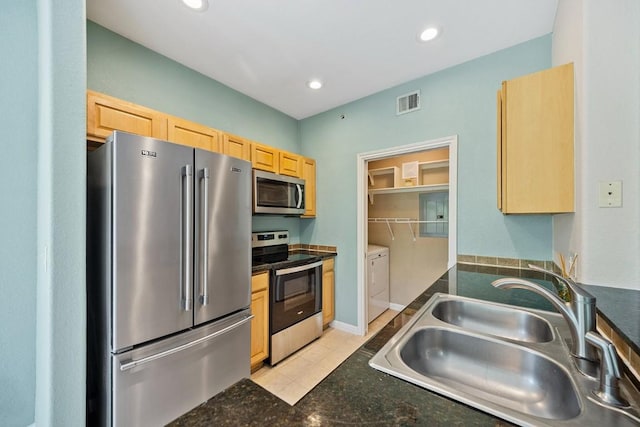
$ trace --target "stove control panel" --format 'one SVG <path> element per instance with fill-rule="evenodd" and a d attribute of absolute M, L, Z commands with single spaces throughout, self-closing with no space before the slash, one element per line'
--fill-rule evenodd
<path fill-rule="evenodd" d="M 289 241 L 289 235 L 288 231 L 284 230 L 280 231 L 256 232 L 252 233 L 252 247 L 259 247 L 272 246 L 284 244 L 288 245 Z"/>

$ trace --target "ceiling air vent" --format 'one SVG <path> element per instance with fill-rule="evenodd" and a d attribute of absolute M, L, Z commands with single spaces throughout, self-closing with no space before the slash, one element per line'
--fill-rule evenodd
<path fill-rule="evenodd" d="M 413 92 L 397 97 L 397 115 L 403 114 L 418 110 L 420 109 L 420 90 L 418 90 Z"/>

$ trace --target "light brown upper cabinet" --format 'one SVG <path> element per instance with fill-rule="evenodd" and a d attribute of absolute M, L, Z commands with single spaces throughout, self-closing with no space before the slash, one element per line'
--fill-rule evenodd
<path fill-rule="evenodd" d="M 251 145 L 251 159 L 253 168 L 275 173 L 279 173 L 279 150 L 269 146 L 254 142 Z"/>
<path fill-rule="evenodd" d="M 285 151 L 279 151 L 279 174 L 302 178 L 302 162 L 303 158 L 299 155 Z"/>
<path fill-rule="evenodd" d="M 498 207 L 504 214 L 566 213 L 574 211 L 574 75 L 573 64 L 567 64 L 504 82 L 497 96 L 497 193 Z"/>
<path fill-rule="evenodd" d="M 102 142 L 115 130 L 120 130 L 144 136 L 148 136 L 161 139 L 167 139 L 167 122 L 166 115 L 150 109 L 103 94 L 87 90 L 87 139 L 94 141 Z"/>
<path fill-rule="evenodd" d="M 168 141 L 184 145 L 216 152 L 221 152 L 220 133 L 216 129 L 210 128 L 194 122 L 189 121 L 176 117 L 168 116 L 167 120 L 168 126 Z"/>
<path fill-rule="evenodd" d="M 223 148 L 222 152 L 227 155 L 249 161 L 251 161 L 251 141 L 242 137 L 230 134 L 224 133 L 223 136 Z"/>
<path fill-rule="evenodd" d="M 314 160 L 250 140 L 190 121 L 163 113 L 104 94 L 87 90 L 87 148 L 91 150 L 97 148 L 115 129 L 169 141 L 180 144 L 222 153 L 252 162 L 253 168 L 305 179 L 305 212 L 303 217 L 312 218 L 316 216 L 316 165 Z"/>
<path fill-rule="evenodd" d="M 301 216 L 304 218 L 312 218 L 316 216 L 316 164 L 315 160 L 308 158 L 303 158 L 302 167 L 302 177 L 305 181 L 305 213 Z"/>

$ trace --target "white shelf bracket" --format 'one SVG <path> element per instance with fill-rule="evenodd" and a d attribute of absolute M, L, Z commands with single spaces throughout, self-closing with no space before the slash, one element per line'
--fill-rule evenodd
<path fill-rule="evenodd" d="M 395 238 L 391 227 L 388 219 L 385 221 L 388 228 L 388 230 L 391 236 L 391 240 L 395 240 Z"/>
<path fill-rule="evenodd" d="M 412 223 L 408 221 L 407 224 L 409 228 L 412 238 L 415 243 L 416 240 L 416 236 L 413 230 Z"/>
<path fill-rule="evenodd" d="M 373 193 L 369 191 L 368 194 L 369 201 L 372 206 L 374 203 L 374 195 Z"/>

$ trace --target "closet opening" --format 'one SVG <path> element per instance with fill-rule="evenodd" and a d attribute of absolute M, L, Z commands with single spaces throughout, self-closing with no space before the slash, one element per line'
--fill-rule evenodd
<path fill-rule="evenodd" d="M 389 308 L 398 312 L 405 307 L 456 262 L 457 142 L 457 135 L 445 138 L 367 153 L 358 154 L 358 262 L 358 330 L 365 335 L 369 323 Z"/>

